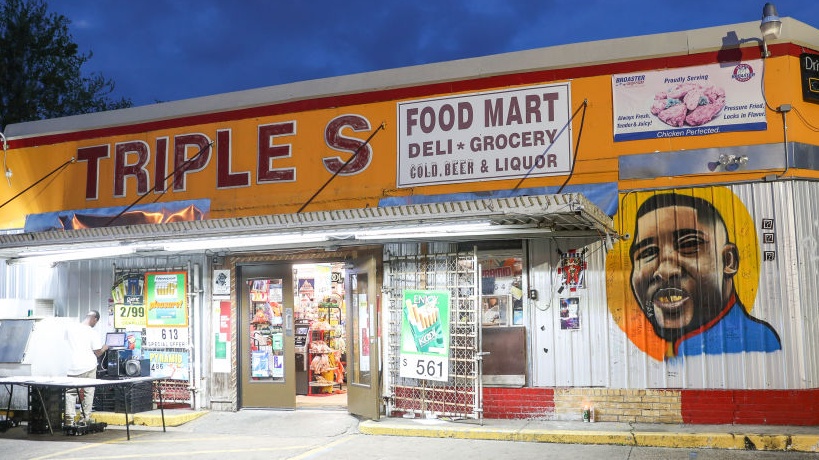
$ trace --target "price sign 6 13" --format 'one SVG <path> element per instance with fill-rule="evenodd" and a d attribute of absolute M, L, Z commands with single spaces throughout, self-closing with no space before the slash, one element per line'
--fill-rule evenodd
<path fill-rule="evenodd" d="M 184 348 L 188 346 L 189 342 L 188 328 L 164 328 L 148 327 L 146 330 L 146 347 L 175 348 Z"/>

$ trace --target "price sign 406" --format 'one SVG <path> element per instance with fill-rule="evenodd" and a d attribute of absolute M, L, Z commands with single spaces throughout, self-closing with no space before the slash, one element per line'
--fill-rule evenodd
<path fill-rule="evenodd" d="M 447 357 L 443 356 L 413 355 L 402 355 L 400 361 L 400 369 L 399 373 L 400 377 L 420 379 L 423 380 L 448 381 L 448 375 L 449 365 Z"/>

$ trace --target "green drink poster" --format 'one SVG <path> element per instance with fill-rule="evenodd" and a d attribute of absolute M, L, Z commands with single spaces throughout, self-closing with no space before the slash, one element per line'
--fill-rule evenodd
<path fill-rule="evenodd" d="M 150 272 L 145 275 L 146 281 L 145 300 L 147 307 L 147 327 L 177 326 L 184 327 L 188 326 L 186 284 L 186 272 Z"/>
<path fill-rule="evenodd" d="M 450 291 L 422 290 L 404 290 L 402 301 L 402 316 L 400 370 L 401 377 L 441 381 L 448 381 L 449 355 L 449 325 Z"/>

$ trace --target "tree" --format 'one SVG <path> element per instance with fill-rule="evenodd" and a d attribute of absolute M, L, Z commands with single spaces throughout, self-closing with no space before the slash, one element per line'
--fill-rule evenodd
<path fill-rule="evenodd" d="M 0 6 L 0 80 L 0 129 L 13 123 L 130 107 L 133 103 L 128 99 L 113 100 L 110 96 L 115 86 L 113 81 L 95 73 L 87 77 L 82 76 L 81 68 L 92 56 L 91 52 L 81 54 L 68 29 L 71 21 L 63 15 L 48 12 L 48 7 L 44 0 L 5 0 L 4 5 Z"/>

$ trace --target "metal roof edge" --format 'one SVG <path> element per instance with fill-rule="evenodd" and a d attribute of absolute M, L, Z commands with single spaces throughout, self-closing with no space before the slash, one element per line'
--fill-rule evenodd
<path fill-rule="evenodd" d="M 124 243 L 133 242 L 143 243 L 238 236 L 262 235 L 286 232 L 308 234 L 323 231 L 356 231 L 373 228 L 392 228 L 429 223 L 454 223 L 480 219 L 490 220 L 497 225 L 539 225 L 546 216 L 561 217 L 548 224 L 561 227 L 555 230 L 581 230 L 600 235 L 613 232 L 613 220 L 583 195 L 578 193 L 567 193 L 431 203 L 396 206 L 347 209 L 288 214 L 278 214 L 153 224 L 9 234 L 0 235 L 0 257 L 15 257 L 14 253 L 24 249 L 44 249 L 55 246 L 110 244 L 112 240 Z"/>

